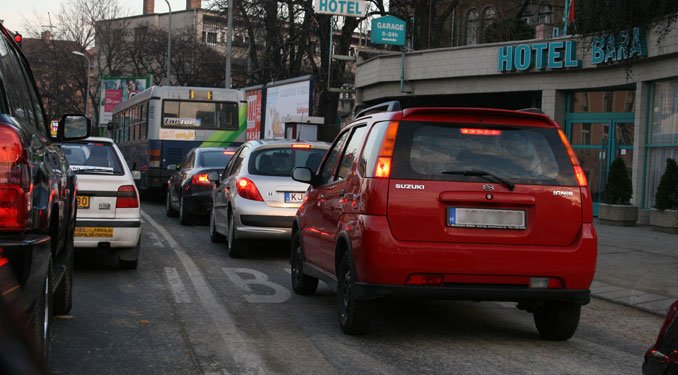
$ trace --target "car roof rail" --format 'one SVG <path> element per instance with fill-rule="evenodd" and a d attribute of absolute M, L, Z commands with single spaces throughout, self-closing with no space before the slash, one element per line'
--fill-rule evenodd
<path fill-rule="evenodd" d="M 530 108 L 519 109 L 518 111 L 522 112 L 526 112 L 533 113 L 541 114 L 545 115 L 546 114 L 542 109 L 534 107 L 530 107 Z"/>
<path fill-rule="evenodd" d="M 356 118 L 375 113 L 384 112 L 390 112 L 397 111 L 401 110 L 401 106 L 399 101 L 395 100 L 396 101 L 390 101 L 378 104 L 361 110 L 357 112 L 354 118 Z"/>

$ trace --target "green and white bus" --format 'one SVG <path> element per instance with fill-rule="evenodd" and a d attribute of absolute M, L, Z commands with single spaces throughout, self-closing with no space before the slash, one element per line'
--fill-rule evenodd
<path fill-rule="evenodd" d="M 235 89 L 188 87 L 153 86 L 119 103 L 114 109 L 112 122 L 109 127 L 112 137 L 121 150 L 131 170 L 141 171 L 141 179 L 137 181 L 137 186 L 142 193 L 155 189 L 164 189 L 173 170 L 167 170 L 167 166 L 179 164 L 188 151 L 195 147 L 218 147 L 237 146 L 245 141 L 246 117 L 246 103 L 242 92 Z"/>

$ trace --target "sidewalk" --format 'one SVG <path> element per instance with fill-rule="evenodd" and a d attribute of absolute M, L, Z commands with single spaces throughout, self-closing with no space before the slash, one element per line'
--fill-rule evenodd
<path fill-rule="evenodd" d="M 595 227 L 598 234 L 598 260 L 596 273 L 591 289 L 593 297 L 604 299 L 664 316 L 669 305 L 678 299 L 678 235 L 652 231 L 650 226 L 643 225 L 635 227 L 618 227 L 599 224 L 596 219 Z"/>

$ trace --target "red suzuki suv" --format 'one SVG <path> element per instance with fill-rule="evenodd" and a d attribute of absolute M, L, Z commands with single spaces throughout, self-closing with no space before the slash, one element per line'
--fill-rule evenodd
<path fill-rule="evenodd" d="M 390 102 L 361 111 L 354 121 L 340 132 L 317 171 L 297 167 L 293 172 L 294 180 L 310 183 L 305 203 L 299 208 L 293 225 L 291 247 L 292 285 L 296 294 L 313 294 L 320 278 L 336 290 L 340 326 L 345 333 L 358 334 L 368 331 L 373 320 L 375 301 L 382 297 L 399 296 L 481 301 L 516 301 L 520 309 L 533 313 L 536 326 L 542 337 L 553 340 L 566 340 L 574 334 L 579 322 L 581 305 L 588 304 L 597 255 L 597 236 L 593 225 L 592 203 L 585 175 L 563 131 L 547 116 L 532 110 L 523 111 L 465 108 L 412 108 L 401 110 L 398 102 Z"/>

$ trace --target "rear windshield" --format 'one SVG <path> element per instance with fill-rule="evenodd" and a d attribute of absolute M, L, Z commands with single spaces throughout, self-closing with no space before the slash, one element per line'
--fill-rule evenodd
<path fill-rule="evenodd" d="M 463 176 L 463 171 L 481 171 L 490 173 L 517 184 L 572 186 L 577 185 L 573 167 L 556 129 L 507 125 L 480 126 L 476 124 L 458 124 L 403 121 L 399 127 L 393 160 L 394 166 L 390 177 L 400 179 L 468 181 L 487 181 L 479 176 Z"/>
<path fill-rule="evenodd" d="M 124 170 L 120 161 L 113 147 L 110 143 L 96 142 L 80 142 L 78 143 L 67 143 L 62 145 L 62 148 L 71 168 L 79 174 L 107 174 L 124 175 Z"/>
<path fill-rule="evenodd" d="M 285 147 L 285 148 L 264 149 L 253 152 L 250 158 L 248 169 L 249 173 L 254 175 L 277 176 L 290 176 L 294 167 L 306 167 L 316 171 L 326 151 L 325 149 L 319 149 L 315 148 L 309 149 L 298 149 Z"/>
<path fill-rule="evenodd" d="M 224 168 L 230 159 L 233 154 L 232 152 L 227 152 L 223 150 L 218 150 L 214 151 L 204 151 L 199 154 L 199 164 L 201 167 L 216 168 Z"/>

